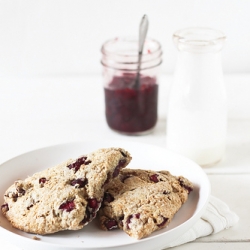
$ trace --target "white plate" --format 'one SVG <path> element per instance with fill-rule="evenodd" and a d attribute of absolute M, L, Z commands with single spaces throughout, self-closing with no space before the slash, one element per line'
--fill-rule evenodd
<path fill-rule="evenodd" d="M 94 221 L 79 231 L 64 231 L 52 235 L 42 236 L 37 236 L 40 240 L 33 240 L 34 235 L 26 233 L 11 227 L 10 223 L 6 220 L 0 211 L 0 237 L 21 248 L 28 250 L 71 250 L 82 249 L 86 250 L 107 249 L 130 249 L 128 250 L 139 249 L 149 250 L 156 249 L 161 249 L 168 246 L 170 242 L 176 239 L 189 229 L 201 216 L 208 202 L 210 191 L 210 184 L 206 175 L 202 169 L 196 164 L 190 160 L 160 147 L 141 143 L 118 141 L 87 141 L 85 142 L 77 142 L 53 146 L 32 151 L 16 157 L 6 162 L 0 166 L 0 174 L 1 178 L 0 185 L 0 205 L 3 205 L 3 195 L 6 189 L 17 179 L 22 179 L 36 172 L 55 165 L 69 158 L 74 158 L 86 153 L 89 153 L 99 148 L 116 146 L 124 148 L 131 153 L 133 159 L 129 165 L 130 168 L 139 168 L 157 170 L 168 170 L 175 175 L 182 175 L 190 179 L 194 184 L 194 189 L 189 196 L 188 200 L 178 212 L 170 224 L 168 228 L 157 231 L 145 239 L 137 240 L 130 237 L 121 230 L 116 230 L 107 232 L 99 229 L 97 223 Z"/>

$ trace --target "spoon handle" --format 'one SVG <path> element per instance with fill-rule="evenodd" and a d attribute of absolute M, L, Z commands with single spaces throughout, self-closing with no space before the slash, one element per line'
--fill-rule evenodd
<path fill-rule="evenodd" d="M 141 20 L 139 30 L 139 40 L 138 61 L 138 66 L 136 78 L 135 83 L 135 88 L 138 89 L 140 84 L 140 78 L 141 62 L 143 51 L 144 44 L 146 37 L 148 29 L 149 22 L 148 21 L 147 15 L 144 15 Z"/>
<path fill-rule="evenodd" d="M 148 25 L 149 25 L 148 19 L 146 15 L 144 15 L 141 20 L 139 31 L 139 53 L 142 54 L 143 50 L 144 44 L 146 37 L 148 29 Z"/>

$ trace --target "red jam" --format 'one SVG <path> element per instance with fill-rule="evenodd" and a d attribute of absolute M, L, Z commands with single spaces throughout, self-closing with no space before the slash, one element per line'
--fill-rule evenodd
<path fill-rule="evenodd" d="M 129 134 L 133 134 L 145 132 L 153 128 L 157 121 L 157 114 L 158 92 L 158 85 L 155 78 L 147 76 L 141 76 L 140 80 L 140 84 L 138 88 L 135 87 L 135 74 L 124 74 L 121 76 L 114 76 L 107 89 L 105 88 L 106 119 L 110 128 L 117 131 L 122 132 Z"/>

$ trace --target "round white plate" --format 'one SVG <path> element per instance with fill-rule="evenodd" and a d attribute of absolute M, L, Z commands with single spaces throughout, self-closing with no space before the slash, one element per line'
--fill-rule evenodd
<path fill-rule="evenodd" d="M 29 234 L 13 228 L 0 211 L 0 237 L 21 248 L 27 250 L 74 250 L 81 249 L 85 250 L 108 249 L 127 249 L 131 250 L 142 249 L 146 250 L 159 249 L 169 246 L 170 242 L 176 239 L 188 230 L 201 216 L 208 202 L 210 191 L 210 184 L 206 175 L 202 169 L 195 163 L 190 160 L 165 149 L 157 146 L 139 143 L 122 141 L 87 141 L 85 142 L 76 142 L 48 147 L 29 152 L 14 158 L 0 165 L 0 174 L 1 178 L 0 185 L 0 205 L 3 205 L 3 196 L 6 189 L 17 179 L 23 179 L 34 173 L 53 166 L 70 158 L 75 158 L 81 155 L 89 153 L 99 148 L 108 147 L 122 147 L 131 153 L 133 159 L 129 165 L 129 168 L 136 168 L 158 170 L 168 170 L 175 175 L 182 175 L 186 177 L 194 183 L 194 190 L 190 194 L 188 200 L 178 212 L 170 224 L 169 227 L 158 231 L 145 239 L 137 240 L 130 237 L 121 230 L 116 230 L 107 232 L 99 229 L 96 220 L 91 223 L 79 231 L 65 231 L 45 236 Z M 35 235 L 39 240 L 34 240 Z"/>

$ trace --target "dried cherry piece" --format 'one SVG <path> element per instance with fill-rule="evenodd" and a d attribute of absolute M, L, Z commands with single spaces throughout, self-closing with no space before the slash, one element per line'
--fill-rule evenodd
<path fill-rule="evenodd" d="M 9 211 L 9 207 L 7 203 L 6 203 L 2 205 L 1 208 L 2 211 L 5 212 Z"/>
<path fill-rule="evenodd" d="M 133 215 L 129 215 L 126 221 L 127 229 L 130 229 L 129 225 L 131 222 L 132 217 L 133 219 Z"/>
<path fill-rule="evenodd" d="M 130 228 L 129 224 L 131 223 L 131 219 L 134 218 L 139 219 L 140 217 L 140 213 L 136 213 L 138 214 L 129 215 L 126 221 L 127 229 L 131 229 Z"/>
<path fill-rule="evenodd" d="M 106 192 L 104 194 L 104 201 L 109 203 L 115 200 L 114 199 L 114 198 L 110 193 Z"/>
<path fill-rule="evenodd" d="M 111 230 L 116 229 L 118 228 L 118 224 L 116 220 L 112 219 L 107 219 L 104 223 L 104 224 L 107 229 L 107 230 Z"/>
<path fill-rule="evenodd" d="M 135 218 L 139 219 L 140 217 L 140 213 L 138 213 L 134 215 L 135 217 Z"/>
<path fill-rule="evenodd" d="M 76 173 L 79 169 L 80 167 L 80 166 L 84 164 L 87 158 L 88 157 L 84 156 L 80 158 L 79 158 L 73 163 L 67 166 L 69 169 L 74 169 Z"/>
<path fill-rule="evenodd" d="M 184 181 L 179 179 L 179 181 L 180 185 L 188 191 L 188 195 L 192 190 L 193 192 L 193 188 L 189 186 L 185 185 Z"/>
<path fill-rule="evenodd" d="M 39 179 L 39 184 L 43 184 L 48 180 L 44 177 L 43 177 Z"/>
<path fill-rule="evenodd" d="M 96 213 L 100 205 L 100 201 L 99 203 L 96 198 L 90 198 L 92 199 L 88 199 L 88 204 L 85 211 L 85 216 L 83 220 L 81 221 L 81 225 L 84 225 L 95 218 L 96 217 Z"/>
<path fill-rule="evenodd" d="M 59 206 L 59 209 L 66 210 L 64 211 L 69 212 L 72 211 L 74 208 L 75 210 L 75 205 L 74 200 L 69 200 L 63 203 Z"/>
<path fill-rule="evenodd" d="M 167 223 L 169 219 L 162 216 L 163 220 L 160 224 L 157 224 L 158 227 L 162 227 Z"/>
<path fill-rule="evenodd" d="M 99 204 L 99 203 L 96 198 L 90 198 L 92 199 L 88 199 L 88 206 L 91 208 L 96 210 L 97 208 L 98 210 Z"/>
<path fill-rule="evenodd" d="M 150 176 L 149 179 L 154 182 L 156 183 L 159 182 L 158 176 L 160 176 L 158 174 L 154 174 Z"/>
<path fill-rule="evenodd" d="M 77 188 L 83 188 L 88 182 L 89 181 L 85 178 L 80 178 L 72 180 L 71 179 L 70 184 L 71 186 L 75 186 Z"/>
<path fill-rule="evenodd" d="M 125 159 L 121 159 L 120 161 L 119 159 L 119 162 L 115 169 L 113 173 L 113 178 L 117 177 L 118 176 L 120 171 L 126 163 L 126 160 Z"/>
<path fill-rule="evenodd" d="M 18 195 L 18 197 L 25 195 L 25 191 L 26 192 L 22 187 L 18 187 L 17 189 Z"/>

